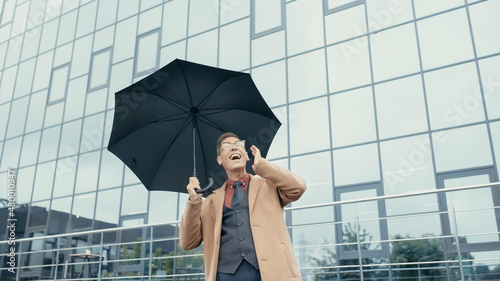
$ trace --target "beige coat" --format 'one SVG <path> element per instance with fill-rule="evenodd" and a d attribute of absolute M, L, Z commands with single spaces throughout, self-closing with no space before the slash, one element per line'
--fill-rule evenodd
<path fill-rule="evenodd" d="M 283 208 L 288 204 L 299 199 L 306 189 L 306 183 L 301 177 L 262 158 L 255 170 L 260 177 L 251 176 L 249 188 L 249 211 L 251 228 L 262 280 L 266 281 L 293 280 L 302 280 L 289 235 L 283 217 Z M 204 246 L 205 276 L 207 281 L 216 281 L 223 209 L 226 184 L 225 184 L 204 200 L 192 203 L 188 200 L 185 211 L 180 224 L 180 246 L 185 249 L 193 249 L 197 247 L 203 242 Z"/>

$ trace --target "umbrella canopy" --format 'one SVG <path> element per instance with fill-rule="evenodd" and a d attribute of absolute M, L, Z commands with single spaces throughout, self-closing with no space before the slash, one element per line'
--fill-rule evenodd
<path fill-rule="evenodd" d="M 247 141 L 247 151 L 251 157 L 249 147 L 256 144 L 264 158 L 272 141 L 281 124 L 263 99 L 249 74 L 221 69 L 177 59 L 152 74 L 115 94 L 115 109 L 113 127 L 107 149 L 121 159 L 135 174 L 148 190 L 160 190 L 185 192 L 189 177 L 193 176 L 193 168 L 203 187 L 212 177 L 217 188 L 226 180 L 226 174 L 216 161 L 216 140 L 223 132 L 232 132 Z M 251 171 L 251 165 L 247 164 L 247 171 Z"/>

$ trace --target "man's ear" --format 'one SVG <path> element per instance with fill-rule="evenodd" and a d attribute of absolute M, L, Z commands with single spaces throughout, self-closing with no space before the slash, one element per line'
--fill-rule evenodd
<path fill-rule="evenodd" d="M 219 165 L 222 165 L 222 160 L 220 156 L 218 155 L 216 159 Z"/>

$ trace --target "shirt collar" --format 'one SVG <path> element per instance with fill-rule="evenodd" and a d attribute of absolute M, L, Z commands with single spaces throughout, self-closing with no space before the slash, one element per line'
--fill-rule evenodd
<path fill-rule="evenodd" d="M 246 187 L 249 181 L 249 177 L 250 178 L 248 173 L 242 176 L 242 177 L 237 180 L 243 183 L 243 187 Z M 230 179 L 226 180 L 226 187 L 232 187 L 235 181 L 233 180 L 228 180 Z"/>

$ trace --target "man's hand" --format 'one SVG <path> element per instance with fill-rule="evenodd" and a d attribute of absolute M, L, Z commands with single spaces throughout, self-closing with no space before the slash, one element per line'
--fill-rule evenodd
<path fill-rule="evenodd" d="M 195 192 L 195 189 L 201 189 L 200 186 L 200 184 L 197 178 L 195 177 L 190 177 L 189 179 L 189 183 L 186 188 L 189 194 L 189 199 L 191 202 L 195 202 L 201 200 L 202 194 L 199 194 Z"/>
<path fill-rule="evenodd" d="M 252 153 L 252 154 L 254 157 L 254 164 L 252 166 L 252 170 L 253 168 L 254 172 L 258 164 L 262 158 L 260 151 L 255 145 L 252 145 L 250 149 L 251 149 Z"/>

